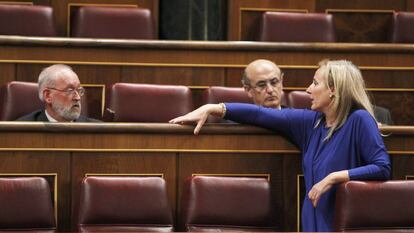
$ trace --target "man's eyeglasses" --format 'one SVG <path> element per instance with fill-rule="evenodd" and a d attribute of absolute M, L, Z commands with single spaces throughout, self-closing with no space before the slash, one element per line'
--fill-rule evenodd
<path fill-rule="evenodd" d="M 68 88 L 63 90 L 49 87 L 46 89 L 49 89 L 57 91 L 66 93 L 68 95 L 74 95 L 76 91 L 77 92 L 79 96 L 83 96 L 85 93 L 85 89 L 83 87 L 75 88 L 77 89 L 73 88 Z"/>
<path fill-rule="evenodd" d="M 248 86 L 254 89 L 259 92 L 261 92 L 265 90 L 270 86 L 270 87 L 275 88 L 280 84 L 283 77 L 283 73 L 282 73 L 280 78 L 274 78 L 267 80 L 262 80 L 257 82 L 256 85 L 251 85 L 249 84 Z"/>

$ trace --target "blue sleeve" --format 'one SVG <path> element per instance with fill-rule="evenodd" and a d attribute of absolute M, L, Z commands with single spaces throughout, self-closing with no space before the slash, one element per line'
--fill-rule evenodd
<path fill-rule="evenodd" d="M 276 131 L 286 136 L 290 139 L 301 149 L 307 144 L 309 134 L 309 129 L 313 128 L 314 123 L 317 113 L 308 110 L 298 109 L 283 109 L 279 110 L 275 109 L 267 108 L 251 104 L 230 103 L 226 103 L 226 113 L 225 118 L 239 123 L 250 124 Z"/>
<path fill-rule="evenodd" d="M 390 179 L 391 173 L 391 168 L 390 159 L 386 149 L 379 130 L 377 124 L 368 112 L 363 110 L 359 110 L 355 112 L 357 119 L 355 119 L 356 134 L 358 147 L 356 152 L 362 166 L 349 170 L 349 175 L 351 180 L 370 180 L 374 179 L 379 180 L 385 180 Z"/>

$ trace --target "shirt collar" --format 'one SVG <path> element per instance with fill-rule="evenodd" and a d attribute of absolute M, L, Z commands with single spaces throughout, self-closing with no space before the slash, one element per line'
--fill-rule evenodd
<path fill-rule="evenodd" d="M 45 113 L 47 118 L 49 122 L 58 122 L 58 121 L 48 114 L 47 110 L 45 110 Z"/>

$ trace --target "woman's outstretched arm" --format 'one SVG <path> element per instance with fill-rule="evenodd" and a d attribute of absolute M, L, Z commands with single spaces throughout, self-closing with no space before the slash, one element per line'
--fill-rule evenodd
<path fill-rule="evenodd" d="M 206 104 L 191 112 L 187 114 L 173 119 L 169 121 L 169 123 L 180 124 L 196 123 L 196 126 L 194 130 L 194 134 L 197 135 L 201 129 L 207 119 L 209 115 L 221 116 L 225 115 L 225 109 L 226 109 L 224 104 Z"/>

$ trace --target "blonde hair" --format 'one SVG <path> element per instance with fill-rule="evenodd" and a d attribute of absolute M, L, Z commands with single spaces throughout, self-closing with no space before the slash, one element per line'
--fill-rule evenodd
<path fill-rule="evenodd" d="M 327 88 L 334 88 L 332 107 L 336 115 L 336 119 L 329 131 L 324 141 L 328 140 L 336 130 L 343 126 L 347 119 L 352 109 L 363 109 L 369 112 L 371 116 L 375 119 L 373 108 L 367 93 L 365 90 L 365 83 L 359 69 L 352 62 L 344 60 L 331 61 L 327 60 L 324 60 L 319 63 L 319 68 L 325 80 L 325 84 Z"/>

